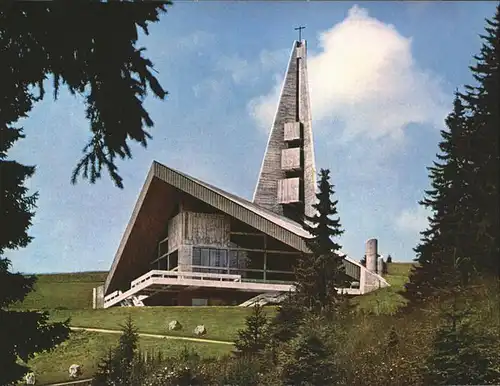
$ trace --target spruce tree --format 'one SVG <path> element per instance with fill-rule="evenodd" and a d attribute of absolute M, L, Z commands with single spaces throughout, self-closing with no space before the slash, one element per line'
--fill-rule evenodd
<path fill-rule="evenodd" d="M 315 216 L 305 216 L 304 228 L 313 236 L 305 241 L 311 253 L 303 255 L 299 260 L 296 270 L 296 291 L 298 301 L 308 309 L 314 311 L 320 311 L 334 308 L 345 297 L 338 294 L 337 289 L 345 287 L 347 283 L 343 259 L 339 253 L 341 246 L 332 238 L 337 238 L 343 233 L 339 218 L 330 218 L 338 214 L 336 206 L 339 201 L 332 201 L 331 197 L 334 193 L 333 187 L 330 183 L 329 170 L 321 169 L 319 176 L 317 202 L 313 206 L 316 211 Z"/>
<path fill-rule="evenodd" d="M 405 286 L 406 290 L 403 294 L 410 301 L 409 305 L 414 306 L 427 299 L 438 296 L 461 276 L 465 281 L 472 270 L 470 264 L 464 264 L 466 260 L 470 261 L 471 246 L 467 241 L 467 235 L 470 230 L 470 220 L 468 216 L 470 205 L 467 181 L 464 177 L 465 172 L 465 166 L 468 162 L 469 155 L 464 151 L 467 133 L 467 118 L 461 97 L 456 93 L 453 112 L 446 119 L 447 130 L 441 130 L 442 141 L 438 144 L 441 151 L 437 156 L 438 160 L 433 166 L 428 168 L 432 189 L 426 191 L 426 197 L 419 203 L 432 211 L 428 229 L 421 232 L 422 237 L 419 245 L 415 248 L 417 265 L 413 268 L 408 282 Z M 458 273 L 455 261 L 459 257 L 463 260 Z"/>
<path fill-rule="evenodd" d="M 473 329 L 468 318 L 470 313 L 464 305 L 459 304 L 460 286 L 455 291 L 451 305 L 447 305 L 442 314 L 443 320 L 437 331 L 432 351 L 423 367 L 424 384 L 435 385 L 481 384 L 496 384 L 500 379 L 500 373 L 495 367 L 499 359 L 498 353 L 492 358 L 488 349 L 491 344 L 491 337 L 482 333 L 481 329 Z"/>
<path fill-rule="evenodd" d="M 165 11 L 167 2 L 157 2 L 149 4 L 101 4 L 100 0 L 87 2 L 56 1 L 41 3 L 0 2 L 0 134 L 0 358 L 0 384 L 4 385 L 21 378 L 27 370 L 17 359 L 27 360 L 35 353 L 49 349 L 68 337 L 67 323 L 48 323 L 48 316 L 44 313 L 12 311 L 7 308 L 14 302 L 22 300 L 33 288 L 36 279 L 9 272 L 10 261 L 5 258 L 5 251 L 26 247 L 32 239 L 27 232 L 32 220 L 37 194 L 29 194 L 24 182 L 36 171 L 34 167 L 26 166 L 7 158 L 7 152 L 15 141 L 23 137 L 21 129 L 15 125 L 20 119 L 28 117 L 35 104 L 45 97 L 44 82 L 49 76 L 53 76 L 54 96 L 56 100 L 61 86 L 66 86 L 72 95 L 78 94 L 84 97 L 87 117 L 90 123 L 91 138 L 84 150 L 83 157 L 74 170 L 72 178 L 73 183 L 81 175 L 92 183 L 99 179 L 104 167 L 118 187 L 124 187 L 116 163 L 117 158 L 131 158 L 130 140 L 146 145 L 150 135 L 143 127 L 152 127 L 153 121 L 142 105 L 148 90 L 163 100 L 166 93 L 152 73 L 153 65 L 144 55 L 144 48 L 137 48 L 138 28 L 148 35 L 148 23 L 159 21 L 159 14 Z"/>
<path fill-rule="evenodd" d="M 434 167 L 429 168 L 433 189 L 427 192 L 421 204 L 433 210 L 429 228 L 422 233 L 422 241 L 415 249 L 419 266 L 412 271 L 405 296 L 411 300 L 410 305 L 438 294 L 454 280 L 458 280 L 464 284 L 473 279 L 476 272 L 485 275 L 499 275 L 499 239 L 500 235 L 498 193 L 500 159 L 498 146 L 500 130 L 499 69 L 499 5 L 493 20 L 487 20 L 486 34 L 481 36 L 483 43 L 480 53 L 474 57 L 477 63 L 470 68 L 478 85 L 466 87 L 466 93 L 456 95 L 453 112 L 449 115 L 446 122 L 449 130 L 442 132 L 443 140 L 439 145 L 443 154 L 437 156 L 443 163 L 435 163 Z M 453 271 L 453 262 L 455 258 L 461 258 L 460 272 Z M 459 275 L 459 279 L 452 277 Z"/>
<path fill-rule="evenodd" d="M 166 94 L 153 73 L 153 63 L 144 55 L 145 49 L 137 46 L 139 28 L 148 35 L 148 23 L 159 21 L 159 14 L 166 11 L 167 0 L 152 3 L 130 4 L 126 2 L 114 2 L 105 5 L 99 0 L 84 2 L 71 2 L 56 0 L 51 2 L 25 3 L 10 1 L 0 2 L 0 81 L 3 95 L 0 99 L 0 127 L 8 126 L 29 114 L 35 103 L 45 97 L 44 81 L 50 76 L 54 86 L 54 100 L 58 97 L 61 86 L 66 86 L 73 95 L 78 94 L 84 97 L 87 117 L 90 124 L 91 137 L 83 152 L 83 156 L 73 172 L 72 179 L 74 183 L 80 175 L 93 183 L 101 177 L 102 169 L 106 169 L 117 186 L 124 187 L 116 163 L 117 158 L 125 159 L 132 157 L 129 140 L 146 146 L 151 136 L 145 129 L 153 126 L 153 121 L 143 106 L 144 99 L 149 91 L 163 100 Z"/>
<path fill-rule="evenodd" d="M 250 315 L 246 317 L 246 328 L 238 331 L 238 337 L 235 342 L 235 347 L 244 355 L 253 355 L 262 352 L 268 342 L 268 320 L 262 306 L 258 304 L 255 304 Z"/>
<path fill-rule="evenodd" d="M 336 367 L 334 358 L 335 354 L 333 349 L 329 343 L 329 337 L 330 333 L 325 326 L 324 321 L 314 318 L 308 318 L 307 323 L 302 326 L 297 336 L 286 345 L 280 354 L 280 362 L 279 367 L 283 384 L 286 385 L 304 385 L 317 386 L 341 384 L 343 378 L 341 370 Z"/>
<path fill-rule="evenodd" d="M 272 349 L 276 348 L 281 344 L 289 341 L 293 338 L 297 336 L 298 330 L 302 324 L 305 313 L 304 308 L 300 306 L 295 297 L 291 293 L 278 307 L 277 313 L 271 321 L 269 327 L 270 343 Z"/>
<path fill-rule="evenodd" d="M 136 328 L 130 315 L 129 315 L 124 324 L 120 326 L 122 332 L 117 346 L 109 350 L 107 354 L 103 357 L 98 365 L 98 370 L 93 380 L 93 386 L 101 386 L 113 384 L 125 386 L 138 386 L 137 379 L 140 379 L 137 374 L 143 367 L 137 365 L 137 361 L 141 358 L 138 348 L 138 344 L 139 336 Z"/>
<path fill-rule="evenodd" d="M 500 236 L 499 207 L 499 182 L 500 164 L 499 147 L 500 123 L 500 3 L 496 9 L 496 13 L 491 20 L 486 20 L 485 34 L 481 35 L 482 45 L 479 55 L 474 56 L 476 64 L 470 68 L 476 82 L 475 86 L 467 85 L 463 97 L 470 112 L 470 132 L 468 144 L 471 157 L 471 161 L 467 168 L 468 173 L 467 178 L 470 182 L 470 192 L 473 211 L 471 221 L 472 226 L 469 241 L 474 247 L 472 256 L 474 265 L 478 272 L 487 275 L 499 275 L 500 252 L 499 241 Z"/>
<path fill-rule="evenodd" d="M 29 195 L 24 183 L 34 172 L 35 168 L 22 165 L 14 161 L 7 159 L 7 152 L 16 141 L 23 137 L 21 129 L 0 127 L 0 281 L 0 385 L 7 385 L 22 378 L 24 374 L 28 371 L 28 367 L 17 361 L 20 359 L 26 362 L 36 353 L 51 349 L 69 337 L 68 321 L 61 323 L 48 323 L 49 317 L 47 312 L 25 311 L 15 311 L 9 308 L 13 303 L 22 301 L 33 288 L 37 278 L 9 272 L 10 261 L 4 257 L 5 251 L 25 247 L 33 238 L 27 233 L 32 221 L 36 205 L 37 193 Z"/>

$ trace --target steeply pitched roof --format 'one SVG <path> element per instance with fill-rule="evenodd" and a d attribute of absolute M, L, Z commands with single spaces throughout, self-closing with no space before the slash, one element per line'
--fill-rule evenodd
<path fill-rule="evenodd" d="M 155 205 L 154 200 L 168 201 L 168 206 L 172 207 L 174 196 L 167 192 L 179 191 L 202 201 L 236 219 L 241 221 L 262 232 L 300 251 L 308 251 L 304 239 L 311 237 L 299 224 L 285 217 L 273 213 L 237 196 L 154 161 L 151 167 L 119 246 L 105 284 L 105 291 L 114 290 L 116 282 L 127 281 L 130 274 L 119 269 L 120 261 L 124 260 L 144 270 L 148 264 L 139 260 L 148 254 L 151 247 L 143 244 L 156 243 L 168 219 L 169 210 L 163 205 Z M 118 280 L 114 275 L 119 271 L 122 278 Z"/>
<path fill-rule="evenodd" d="M 193 181 L 219 194 L 249 210 L 259 216 L 263 217 L 284 228 L 294 233 L 299 237 L 308 238 L 312 237 L 300 224 L 284 216 L 279 215 L 245 199 L 230 193 L 193 177 L 175 170 L 175 172 L 180 174 Z"/>

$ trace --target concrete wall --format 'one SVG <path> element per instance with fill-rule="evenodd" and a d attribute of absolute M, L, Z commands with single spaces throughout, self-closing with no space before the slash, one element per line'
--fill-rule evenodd
<path fill-rule="evenodd" d="M 377 273 L 380 275 L 384 274 L 383 273 L 384 260 L 383 257 L 379 257 L 377 260 Z"/>
<path fill-rule="evenodd" d="M 366 267 L 369 271 L 373 272 L 377 272 L 377 261 L 378 247 L 378 243 L 377 239 L 374 238 L 370 239 L 366 242 Z"/>
<path fill-rule="evenodd" d="M 176 250 L 182 243 L 184 236 L 184 231 L 185 213 L 181 212 L 170 220 L 168 224 L 168 254 Z"/>
<path fill-rule="evenodd" d="M 178 249 L 178 266 L 180 271 L 185 271 L 189 272 L 192 271 L 191 264 L 192 266 L 192 251 L 193 249 L 192 245 L 180 245 Z"/>
<path fill-rule="evenodd" d="M 186 218 L 184 241 L 185 244 L 199 245 L 217 247 L 229 245 L 230 239 L 230 219 L 227 215 L 187 212 L 185 212 Z"/>
<path fill-rule="evenodd" d="M 100 286 L 95 288 L 93 288 L 93 309 L 104 308 L 104 285 Z"/>

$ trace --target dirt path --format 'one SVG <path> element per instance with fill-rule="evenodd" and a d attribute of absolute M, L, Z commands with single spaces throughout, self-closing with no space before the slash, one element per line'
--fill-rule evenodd
<path fill-rule="evenodd" d="M 174 336 L 153 334 L 143 333 L 138 333 L 138 335 L 143 337 L 162 338 L 170 339 L 175 340 L 181 340 L 194 342 L 211 343 L 218 344 L 233 345 L 233 342 L 224 341 L 199 338 L 188 337 Z M 122 331 L 118 330 L 103 329 L 80 327 L 70 327 L 71 330 L 78 331 L 84 330 L 84 331 L 104 333 L 117 334 L 122 334 Z"/>
<path fill-rule="evenodd" d="M 92 378 L 87 379 L 74 381 L 71 381 L 60 383 L 45 385 L 48 386 L 57 386 L 76 385 L 90 385 L 92 380 Z"/>

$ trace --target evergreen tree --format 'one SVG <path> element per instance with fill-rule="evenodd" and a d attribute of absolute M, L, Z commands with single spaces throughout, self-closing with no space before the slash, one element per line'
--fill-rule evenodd
<path fill-rule="evenodd" d="M 279 306 L 277 312 L 273 319 L 271 321 L 269 326 L 270 344 L 273 350 L 283 343 L 287 342 L 296 336 L 301 325 L 305 314 L 303 307 L 300 306 L 293 295 L 289 295 Z"/>
<path fill-rule="evenodd" d="M 118 346 L 115 353 L 115 356 L 119 364 L 120 376 L 122 380 L 121 384 L 125 386 L 130 379 L 133 365 L 138 353 L 138 339 L 139 341 L 138 331 L 132 320 L 132 318 L 129 314 L 124 324 L 121 327 L 122 333 L 119 339 Z"/>
<path fill-rule="evenodd" d="M 457 293 L 454 297 L 451 307 L 443 315 L 444 321 L 438 330 L 434 342 L 433 349 L 424 366 L 424 383 L 431 385 L 470 384 L 496 384 L 500 379 L 500 373 L 494 367 L 499 358 L 497 353 L 496 358 L 491 358 L 488 354 L 488 347 L 492 342 L 487 335 L 482 335 L 480 331 L 473 329 L 468 320 L 469 312 L 457 303 Z"/>
<path fill-rule="evenodd" d="M 37 193 L 29 195 L 24 183 L 34 172 L 34 167 L 25 166 L 13 161 L 7 160 L 7 152 L 16 141 L 23 137 L 21 129 L 0 127 L 0 261 L 0 385 L 8 385 L 22 378 L 24 374 L 28 371 L 28 367 L 18 362 L 19 358 L 26 362 L 36 353 L 48 350 L 66 339 L 69 335 L 68 321 L 61 323 L 49 323 L 48 313 L 29 311 L 15 311 L 8 308 L 14 303 L 22 301 L 33 288 L 36 281 L 35 276 L 25 276 L 18 273 L 9 273 L 10 261 L 3 257 L 6 250 L 25 247 L 32 239 L 27 232 L 31 224 L 34 213 Z"/>
<path fill-rule="evenodd" d="M 425 207 L 431 209 L 432 215 L 429 219 L 429 228 L 421 232 L 422 237 L 421 242 L 415 249 L 418 264 L 413 268 L 408 282 L 405 286 L 407 290 L 402 294 L 410 300 L 410 306 L 414 306 L 426 299 L 440 295 L 444 289 L 449 287 L 458 280 L 467 281 L 472 270 L 470 263 L 471 246 L 467 241 L 467 235 L 470 230 L 470 220 L 469 216 L 470 200 L 468 195 L 469 187 L 464 176 L 466 172 L 465 166 L 468 162 L 468 155 L 465 149 L 468 121 L 462 101 L 457 92 L 455 98 L 453 111 L 446 119 L 447 130 L 441 130 L 442 140 L 439 145 L 441 153 L 436 156 L 440 162 L 434 162 L 433 166 L 428 168 L 431 181 L 432 189 L 425 192 L 427 196 L 419 203 Z M 458 272 L 455 262 L 457 258 L 461 258 L 462 263 Z"/>
<path fill-rule="evenodd" d="M 474 247 L 472 255 L 474 265 L 478 272 L 488 275 L 499 273 L 500 253 L 499 240 L 500 236 L 499 207 L 499 187 L 500 159 L 499 152 L 500 116 L 500 4 L 497 4 L 496 13 L 491 20 L 486 20 L 485 34 L 481 36 L 483 42 L 479 54 L 474 57 L 476 64 L 470 68 L 477 84 L 473 86 L 467 85 L 463 97 L 470 112 L 470 132 L 468 140 L 468 149 L 471 155 L 470 163 L 467 168 L 467 177 L 470 187 L 471 205 L 473 209 L 471 217 L 472 228 L 468 240 Z"/>
<path fill-rule="evenodd" d="M 116 158 L 131 158 L 129 139 L 145 146 L 150 136 L 142 126 L 151 127 L 153 123 L 142 103 L 149 89 L 162 100 L 166 94 L 152 73 L 153 63 L 143 56 L 144 49 L 136 47 L 138 27 L 148 34 L 148 23 L 157 21 L 167 2 L 158 2 L 147 4 L 103 4 L 98 0 L 87 2 L 69 2 L 58 0 L 44 3 L 25 3 L 6 1 L 0 3 L 0 80 L 2 90 L 0 101 L 0 326 L 0 384 L 4 385 L 21 378 L 28 369 L 16 360 L 27 360 L 35 353 L 49 349 L 68 337 L 67 323 L 49 324 L 47 314 L 33 312 L 9 311 L 8 306 L 16 301 L 21 301 L 33 288 L 36 279 L 9 272 L 10 261 L 5 258 L 5 251 L 26 247 L 32 239 L 27 232 L 32 220 L 37 194 L 29 194 L 24 182 L 34 173 L 35 168 L 7 159 L 7 152 L 17 140 L 23 137 L 21 128 L 15 126 L 18 120 L 27 117 L 36 103 L 44 98 L 44 82 L 49 75 L 53 75 L 54 95 L 56 100 L 61 85 L 66 85 L 71 93 L 84 96 L 92 137 L 85 149 L 83 157 L 74 170 L 73 183 L 80 174 L 94 183 L 101 175 L 102 169 L 106 168 L 117 186 L 124 187 L 116 165 Z"/>
<path fill-rule="evenodd" d="M 129 315 L 125 322 L 121 327 L 122 332 L 118 344 L 115 348 L 111 349 L 98 365 L 98 370 L 93 380 L 93 386 L 117 385 L 126 386 L 138 386 L 141 384 L 134 381 L 140 380 L 137 373 L 142 367 L 138 366 L 137 362 L 140 357 L 138 350 L 138 341 L 139 337 L 135 326 L 130 315 Z"/>
<path fill-rule="evenodd" d="M 340 371 L 336 368 L 334 359 L 334 353 L 332 349 L 329 345 L 328 333 L 323 325 L 318 321 L 308 320 L 311 324 L 304 325 L 299 332 L 298 336 L 291 341 L 285 348 L 281 354 L 281 362 L 280 366 L 282 380 L 284 385 L 307 385 L 316 386 L 333 385 L 341 383 L 342 376 Z"/>
<path fill-rule="evenodd" d="M 303 255 L 299 260 L 296 270 L 296 290 L 298 301 L 308 309 L 318 311 L 335 308 L 337 303 L 345 297 L 338 294 L 336 289 L 345 287 L 348 282 L 343 263 L 343 258 L 339 253 L 341 246 L 331 238 L 338 237 L 343 233 L 339 218 L 330 218 L 337 215 L 337 201 L 331 201 L 331 197 L 334 193 L 333 187 L 330 183 L 329 170 L 320 169 L 318 186 L 319 191 L 316 195 L 318 201 L 313 206 L 317 213 L 313 217 L 305 216 L 304 228 L 312 235 L 311 239 L 305 240 L 311 253 Z"/>
<path fill-rule="evenodd" d="M 252 311 L 252 314 L 246 317 L 246 328 L 238 331 L 238 337 L 234 343 L 236 348 L 241 351 L 242 354 L 247 355 L 256 354 L 262 352 L 268 342 L 268 319 L 263 311 L 263 307 L 258 304 L 255 304 Z"/>
<path fill-rule="evenodd" d="M 153 63 L 143 56 L 145 49 L 136 47 L 139 27 L 148 35 L 148 23 L 159 21 L 159 14 L 165 11 L 167 2 L 133 4 L 120 2 L 101 4 L 101 0 L 85 2 L 71 2 L 56 0 L 42 3 L 23 3 L 12 1 L 0 2 L 0 83 L 2 87 L 2 97 L 0 101 L 0 128 L 9 127 L 19 119 L 27 116 L 36 102 L 42 100 L 45 94 L 44 81 L 49 75 L 53 76 L 54 98 L 57 98 L 61 85 L 66 85 L 72 94 L 79 94 L 85 97 L 86 113 L 92 136 L 73 174 L 73 182 L 80 175 L 94 183 L 100 177 L 103 167 L 107 169 L 116 185 L 122 187 L 122 179 L 117 171 L 116 158 L 132 158 L 128 141 L 132 140 L 146 146 L 150 135 L 142 126 L 152 127 L 153 122 L 142 104 L 149 89 L 162 100 L 166 94 L 153 74 Z"/>
<path fill-rule="evenodd" d="M 498 145 L 500 132 L 499 105 L 499 45 L 499 5 L 493 20 L 487 20 L 486 34 L 481 36 L 483 43 L 480 54 L 474 57 L 478 64 L 470 68 L 478 86 L 466 86 L 466 94 L 456 94 L 453 112 L 449 115 L 446 121 L 449 131 L 442 132 L 443 140 L 440 144 L 442 154 L 437 156 L 442 163 L 436 163 L 429 169 L 433 189 L 427 192 L 422 204 L 433 211 L 429 228 L 422 233 L 422 242 L 416 247 L 418 266 L 412 271 L 405 295 L 413 305 L 424 299 L 437 295 L 454 281 L 466 284 L 476 272 L 486 275 L 497 275 L 499 271 L 499 241 L 500 233 L 498 200 L 499 168 L 500 161 Z M 457 257 L 461 259 L 460 272 L 454 271 L 454 261 Z"/>
<path fill-rule="evenodd" d="M 113 384 L 111 380 L 115 377 L 116 361 L 113 354 L 113 349 L 109 348 L 105 356 L 102 357 L 97 365 L 97 370 L 93 377 L 92 382 L 92 386 L 107 386 Z"/>

